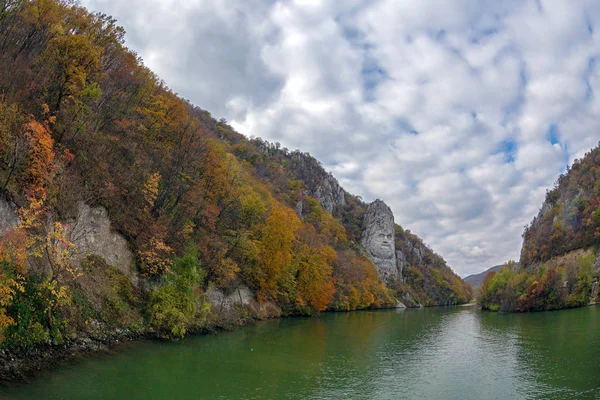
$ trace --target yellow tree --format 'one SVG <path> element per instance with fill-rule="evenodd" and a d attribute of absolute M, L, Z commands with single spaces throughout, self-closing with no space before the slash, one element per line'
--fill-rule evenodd
<path fill-rule="evenodd" d="M 308 314 L 325 310 L 332 299 L 335 291 L 332 275 L 332 264 L 335 262 L 337 255 L 334 249 L 329 246 L 320 245 L 314 246 L 310 246 L 306 243 L 302 243 L 297 253 L 295 262 L 297 270 L 296 275 L 296 281 L 297 289 L 296 300 L 300 310 Z"/>
<path fill-rule="evenodd" d="M 99 67 L 101 50 L 92 44 L 89 39 L 83 35 L 77 34 L 67 34 L 56 37 L 50 41 L 48 48 L 42 59 L 55 68 L 51 73 L 55 83 L 55 101 L 53 111 L 58 111 L 65 100 L 79 95 L 87 86 L 88 77 Z"/>
<path fill-rule="evenodd" d="M 26 244 L 27 238 L 24 230 L 17 228 L 4 234 L 0 240 L 0 344 L 3 340 L 3 335 L 4 329 L 13 324 L 14 320 L 7 313 L 7 309 L 11 304 L 16 293 L 23 290 L 24 275 L 26 272 Z"/>
<path fill-rule="evenodd" d="M 265 300 L 269 297 L 275 297 L 278 295 L 282 279 L 290 279 L 292 265 L 292 253 L 297 230 L 301 226 L 301 222 L 293 210 L 276 203 L 272 209 L 271 214 L 268 218 L 262 231 L 262 238 L 257 269 L 254 272 L 253 276 L 260 300 Z"/>

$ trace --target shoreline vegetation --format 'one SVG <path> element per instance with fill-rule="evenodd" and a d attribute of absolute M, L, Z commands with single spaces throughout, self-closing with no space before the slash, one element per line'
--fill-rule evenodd
<path fill-rule="evenodd" d="M 572 251 L 563 256 L 553 258 L 545 263 L 526 268 L 519 267 L 515 268 L 515 262 L 508 262 L 497 272 L 491 272 L 486 276 L 477 296 L 477 302 L 484 310 L 506 312 L 527 312 L 546 311 L 582 307 L 595 304 L 600 300 L 598 296 L 598 259 L 593 249 Z"/>

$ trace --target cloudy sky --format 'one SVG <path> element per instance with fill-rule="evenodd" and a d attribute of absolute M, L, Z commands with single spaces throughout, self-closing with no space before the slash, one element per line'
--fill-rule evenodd
<path fill-rule="evenodd" d="M 224 117 L 241 133 L 280 142 L 283 146 L 310 152 L 332 171 L 346 189 L 368 200 L 382 198 L 393 208 L 397 222 L 420 236 L 462 276 L 481 271 L 510 258 L 518 259 L 523 228 L 537 212 L 547 191 L 569 164 L 600 141 L 600 74 L 596 61 L 600 51 L 600 6 L 596 1 L 458 0 L 286 0 L 81 0 L 85 6 L 114 16 L 128 32 L 126 42 L 176 92 L 219 118 Z"/>

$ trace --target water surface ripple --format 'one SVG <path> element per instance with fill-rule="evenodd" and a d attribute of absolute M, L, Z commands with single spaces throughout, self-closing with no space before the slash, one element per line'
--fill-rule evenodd
<path fill-rule="evenodd" d="M 176 343 L 146 342 L 133 344 L 117 355 L 95 357 L 46 372 L 31 383 L 6 389 L 0 393 L 2 399 L 210 399 L 237 400 L 274 399 L 511 399 L 600 399 L 600 307 L 522 315 L 485 313 L 468 307 L 398 310 L 326 314 L 316 317 L 268 321 L 232 332 L 189 338 Z"/>

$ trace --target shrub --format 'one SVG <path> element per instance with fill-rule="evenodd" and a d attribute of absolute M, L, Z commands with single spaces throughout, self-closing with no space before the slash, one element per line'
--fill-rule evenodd
<path fill-rule="evenodd" d="M 206 276 L 205 271 L 201 268 L 197 250 L 193 247 L 188 246 L 186 253 L 183 257 L 174 259 L 171 271 L 164 277 L 162 285 L 151 294 L 149 306 L 149 317 L 150 323 L 157 331 L 161 335 L 176 337 L 183 337 L 190 328 L 197 328 L 204 322 L 209 310 L 209 305 L 204 299 L 203 292 L 201 286 Z"/>

